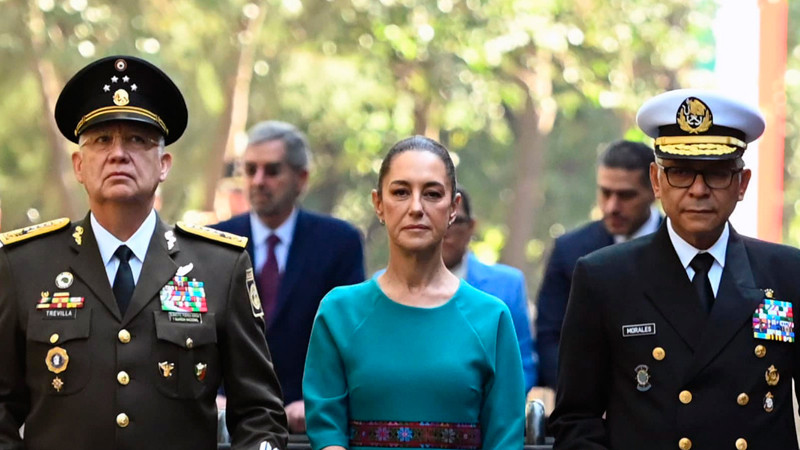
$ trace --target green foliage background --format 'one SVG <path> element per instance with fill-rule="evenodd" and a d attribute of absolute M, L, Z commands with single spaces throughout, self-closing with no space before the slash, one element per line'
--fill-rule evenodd
<path fill-rule="evenodd" d="M 53 144 L 50 101 L 70 75 L 93 59 L 114 53 L 142 56 L 163 68 L 183 90 L 190 110 L 190 126 L 182 139 L 170 147 L 177 164 L 163 188 L 163 218 L 175 222 L 187 211 L 208 208 L 210 188 L 224 172 L 220 162 L 236 153 L 222 138 L 229 132 L 239 136 L 245 127 L 264 119 L 286 120 L 307 131 L 314 153 L 314 168 L 304 206 L 350 220 L 366 233 L 368 270 L 384 266 L 387 246 L 368 199 L 383 152 L 397 139 L 420 132 L 446 143 L 457 159 L 459 179 L 471 193 L 480 228 L 473 247 L 484 260 L 501 259 L 525 269 L 534 294 L 548 246 L 554 237 L 590 219 L 593 204 L 595 155 L 609 142 L 623 137 L 645 140 L 634 124 L 635 111 L 644 99 L 663 90 L 688 86 L 712 69 L 714 44 L 710 32 L 714 1 L 656 0 L 175 0 L 100 1 L 96 0 L 0 0 L 0 93 L 0 193 L 5 231 L 65 214 L 77 219 L 85 213 L 85 196 L 72 178 L 67 156 L 73 148 L 64 141 Z M 799 185 L 793 177 L 800 171 L 800 156 L 793 151 L 800 125 L 790 112 L 787 134 L 786 239 L 800 244 Z M 800 44 L 794 24 L 800 15 L 798 2 L 791 2 L 788 90 L 789 112 L 800 102 Z M 245 74 L 247 104 L 232 104 L 234 83 Z M 245 125 L 237 128 L 230 111 L 246 115 Z"/>

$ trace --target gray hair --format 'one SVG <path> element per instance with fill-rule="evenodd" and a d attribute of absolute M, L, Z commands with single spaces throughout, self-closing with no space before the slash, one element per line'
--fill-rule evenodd
<path fill-rule="evenodd" d="M 280 121 L 274 121 L 273 120 L 260 122 L 252 126 L 248 132 L 248 146 L 255 145 L 266 142 L 275 140 L 279 140 L 284 143 L 286 150 L 286 160 L 289 165 L 296 170 L 309 170 L 310 149 L 305 134 L 292 124 Z"/>

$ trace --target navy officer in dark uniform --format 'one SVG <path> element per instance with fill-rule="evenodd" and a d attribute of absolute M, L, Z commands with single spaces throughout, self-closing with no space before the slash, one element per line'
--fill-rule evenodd
<path fill-rule="evenodd" d="M 751 175 L 741 159 L 748 143 L 760 137 L 766 124 L 761 114 L 753 107 L 714 92 L 678 89 L 655 97 L 644 104 L 636 117 L 641 129 L 655 139 L 655 160 L 649 172 L 656 197 L 660 199 L 667 218 L 656 233 L 630 242 L 607 247 L 577 261 L 562 334 L 556 408 L 551 418 L 556 450 L 613 449 L 617 450 L 798 449 L 792 400 L 792 384 L 800 369 L 800 348 L 795 340 L 793 304 L 800 299 L 800 250 L 739 235 L 727 221 L 738 201 L 743 200 Z"/>
<path fill-rule="evenodd" d="M 61 133 L 80 147 L 72 156 L 74 172 L 88 194 L 90 213 L 79 223 L 61 219 L 0 235 L 0 400 L 0 449 L 48 450 L 58 448 L 93 449 L 216 449 L 216 391 L 223 380 L 228 397 L 227 422 L 234 449 L 272 450 L 286 447 L 287 431 L 280 391 L 263 332 L 263 315 L 244 238 L 186 224 L 170 227 L 161 221 L 153 208 L 156 186 L 167 178 L 173 159 L 163 148 L 180 138 L 187 124 L 187 109 L 180 91 L 160 69 L 136 57 L 116 56 L 94 61 L 75 75 L 63 88 L 54 114 Z M 18 432 L 24 423 L 24 440 Z"/>

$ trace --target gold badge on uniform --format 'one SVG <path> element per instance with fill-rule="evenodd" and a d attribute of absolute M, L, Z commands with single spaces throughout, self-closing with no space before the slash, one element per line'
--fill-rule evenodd
<path fill-rule="evenodd" d="M 66 350 L 60 347 L 54 347 L 48 351 L 45 361 L 49 371 L 58 374 L 66 370 L 69 362 L 69 357 Z"/>
<path fill-rule="evenodd" d="M 76 226 L 75 231 L 72 235 L 77 245 L 82 245 L 82 235 L 84 231 L 83 227 L 81 226 Z"/>
<path fill-rule="evenodd" d="M 676 121 L 682 131 L 692 134 L 698 134 L 706 131 L 713 125 L 713 116 L 709 107 L 700 99 L 693 97 L 689 97 L 682 102 L 676 114 Z"/>
<path fill-rule="evenodd" d="M 64 384 L 63 380 L 60 379 L 60 377 L 56 376 L 53 380 L 51 384 L 56 391 L 59 392 L 63 388 Z"/>
<path fill-rule="evenodd" d="M 168 378 L 172 376 L 173 374 L 174 367 L 174 363 L 171 363 L 167 361 L 163 361 L 158 363 L 158 366 L 161 373 L 164 378 Z"/>
<path fill-rule="evenodd" d="M 643 364 L 638 366 L 634 369 L 636 373 L 637 391 L 644 392 L 650 390 L 652 386 L 650 380 L 649 367 Z"/>
<path fill-rule="evenodd" d="M 207 373 L 207 364 L 203 363 L 199 363 L 194 366 L 194 369 L 195 375 L 198 381 L 204 381 L 205 378 Z"/>
<path fill-rule="evenodd" d="M 774 386 L 778 384 L 780 376 L 778 371 L 773 364 L 766 370 L 765 377 L 766 381 L 769 386 Z"/>
<path fill-rule="evenodd" d="M 73 275 L 69 272 L 63 272 L 58 274 L 55 280 L 56 286 L 60 289 L 65 289 L 69 288 L 72 284 L 74 279 Z"/>
<path fill-rule="evenodd" d="M 252 268 L 248 268 L 246 271 L 246 284 L 249 296 L 251 308 L 254 317 L 263 317 L 264 313 L 262 307 L 260 297 L 259 297 L 254 277 L 254 273 Z"/>
<path fill-rule="evenodd" d="M 772 392 L 767 392 L 764 399 L 763 403 L 763 407 L 766 412 L 772 412 L 774 408 L 774 396 L 770 393 Z"/>

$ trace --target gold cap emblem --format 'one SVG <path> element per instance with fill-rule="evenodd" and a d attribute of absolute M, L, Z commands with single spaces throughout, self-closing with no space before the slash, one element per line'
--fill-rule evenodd
<path fill-rule="evenodd" d="M 698 134 L 706 131 L 712 126 L 713 122 L 712 112 L 703 101 L 694 97 L 689 97 L 684 100 L 679 107 L 676 116 L 676 121 L 682 131 L 692 134 Z"/>
<path fill-rule="evenodd" d="M 123 106 L 127 105 L 130 101 L 128 93 L 123 89 L 119 89 L 114 93 L 113 100 L 115 104 L 119 106 Z"/>

